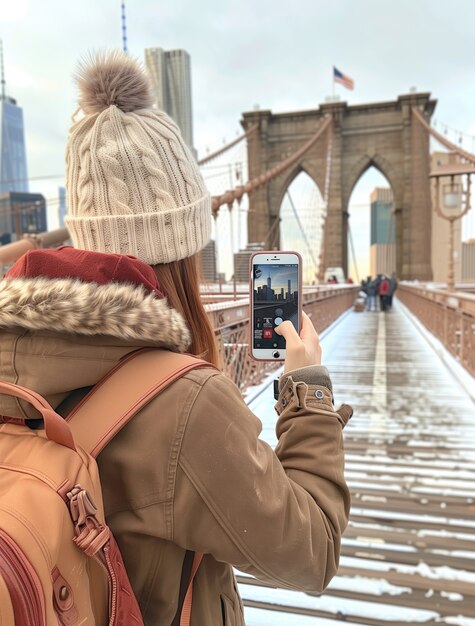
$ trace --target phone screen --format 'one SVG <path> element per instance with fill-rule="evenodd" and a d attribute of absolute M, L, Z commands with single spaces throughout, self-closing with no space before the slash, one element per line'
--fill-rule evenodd
<path fill-rule="evenodd" d="M 253 264 L 253 349 L 285 349 L 285 338 L 275 333 L 274 328 L 286 320 L 291 320 L 298 333 L 298 291 L 299 283 L 298 264 Z"/>

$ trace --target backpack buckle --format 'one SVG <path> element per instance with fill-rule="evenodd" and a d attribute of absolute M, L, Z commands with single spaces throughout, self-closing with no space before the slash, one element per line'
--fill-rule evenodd
<path fill-rule="evenodd" d="M 74 524 L 75 534 L 74 542 L 83 552 L 89 556 L 95 555 L 110 539 L 110 531 L 107 525 L 101 524 L 97 518 L 97 508 L 89 493 L 78 484 L 71 490 L 67 494 L 69 510 Z"/>

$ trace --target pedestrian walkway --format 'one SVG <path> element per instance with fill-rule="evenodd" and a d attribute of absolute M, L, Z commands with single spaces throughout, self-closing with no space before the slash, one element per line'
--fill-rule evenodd
<path fill-rule="evenodd" d="M 345 430 L 346 474 L 352 494 L 351 521 L 343 539 L 339 573 L 322 596 L 316 597 L 296 592 L 272 589 L 244 575 L 238 575 L 248 626 L 278 625 L 295 626 L 354 624 L 378 625 L 441 624 L 475 625 L 475 405 L 420 333 L 406 309 L 396 302 L 393 311 L 386 313 L 349 313 L 323 338 L 324 360 L 332 375 L 336 403 L 348 402 L 354 409 L 354 416 Z M 275 445 L 273 399 L 270 387 L 250 404 L 263 423 L 263 436 L 271 445 Z"/>

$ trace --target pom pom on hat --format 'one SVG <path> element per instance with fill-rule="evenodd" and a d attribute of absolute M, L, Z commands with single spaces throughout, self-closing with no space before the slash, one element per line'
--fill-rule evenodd
<path fill-rule="evenodd" d="M 197 163 L 184 141 L 176 124 L 166 113 L 152 108 L 152 90 L 148 76 L 140 62 L 119 51 L 91 55 L 80 64 L 75 76 L 80 92 L 79 103 L 85 115 L 73 123 L 69 135 L 66 153 L 66 167 L 68 202 L 68 215 L 65 221 L 75 248 L 90 251 L 134 256 L 149 265 L 173 262 L 194 255 L 206 245 L 211 236 L 211 200 Z"/>
<path fill-rule="evenodd" d="M 80 63 L 74 76 L 79 89 L 79 105 L 86 114 L 99 113 L 114 105 L 125 113 L 137 110 L 151 108 L 154 100 L 149 79 L 141 63 L 120 50 L 92 54 Z"/>

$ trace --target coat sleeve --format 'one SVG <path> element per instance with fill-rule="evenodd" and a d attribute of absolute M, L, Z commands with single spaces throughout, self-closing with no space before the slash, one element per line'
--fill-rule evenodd
<path fill-rule="evenodd" d="M 296 382 L 288 375 L 282 383 L 276 409 L 279 416 L 276 429 L 279 441 L 275 451 L 259 438 L 262 426 L 258 418 L 249 410 L 236 386 L 222 373 L 209 377 L 198 394 L 189 415 L 178 461 L 174 500 L 173 541 L 186 549 L 212 554 L 216 560 L 228 563 L 262 580 L 278 586 L 310 592 L 321 592 L 336 573 L 338 566 L 341 535 L 347 524 L 350 504 L 349 492 L 344 479 L 344 460 L 342 428 L 351 414 L 349 407 L 338 412 L 333 409 L 331 390 L 326 386 Z"/>

